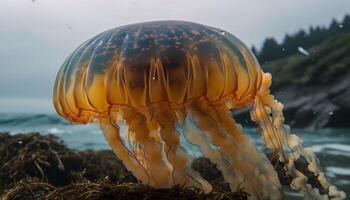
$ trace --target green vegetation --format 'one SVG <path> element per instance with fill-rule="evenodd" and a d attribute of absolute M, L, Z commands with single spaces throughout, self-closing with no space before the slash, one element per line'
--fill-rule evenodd
<path fill-rule="evenodd" d="M 302 30 L 290 35 L 288 33 L 280 44 L 273 38 L 267 38 L 263 43 L 263 45 L 260 51 L 257 51 L 255 47 L 252 47 L 253 52 L 256 54 L 260 63 L 265 64 L 270 62 L 274 60 L 280 59 L 294 54 L 298 52 L 298 47 L 310 48 L 323 42 L 331 37 L 341 34 L 346 33 L 350 33 L 350 16 L 346 15 L 340 23 L 334 19 L 328 27 L 321 27 L 317 26 L 315 27 L 311 26 L 308 31 Z"/>
<path fill-rule="evenodd" d="M 252 50 L 257 57 L 264 71 L 272 74 L 273 79 L 271 89 L 276 98 L 284 104 L 284 113 L 287 123 L 294 127 L 311 129 L 327 127 L 349 127 L 350 109 L 350 15 L 346 15 L 340 23 L 334 19 L 328 27 L 310 27 L 308 31 L 301 30 L 293 34 L 286 35 L 283 41 L 279 43 L 273 38 L 266 38 L 261 49 L 252 48 Z M 237 119 L 244 119 L 250 114 L 244 112 L 235 115 Z"/>
<path fill-rule="evenodd" d="M 287 34 L 284 39 L 280 44 L 273 38 L 267 38 L 264 42 L 262 47 L 259 52 L 254 46 L 252 50 L 257 57 L 259 61 L 263 66 L 264 71 L 272 73 L 273 77 L 273 88 L 278 90 L 279 88 L 287 86 L 307 86 L 327 84 L 332 83 L 346 75 L 350 68 L 350 15 L 346 15 L 340 23 L 334 19 L 328 27 L 310 27 L 308 31 L 302 30 L 290 35 Z"/>
<path fill-rule="evenodd" d="M 308 49 L 307 50 L 310 55 L 307 56 L 299 52 L 293 55 L 267 63 L 263 67 L 265 71 L 272 73 L 274 88 L 278 89 L 279 87 L 291 85 L 300 86 L 306 85 L 327 84 L 336 81 L 350 70 L 350 33 L 341 33 L 333 36 L 319 44 Z"/>

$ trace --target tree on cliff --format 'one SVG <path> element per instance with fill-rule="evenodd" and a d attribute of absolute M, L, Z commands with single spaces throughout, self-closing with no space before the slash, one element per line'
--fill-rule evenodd
<path fill-rule="evenodd" d="M 254 48 L 254 52 L 260 62 L 260 63 L 264 64 L 271 61 L 279 59 L 286 56 L 292 55 L 298 52 L 298 47 L 308 48 L 320 43 L 330 37 L 340 33 L 350 32 L 350 15 L 346 15 L 340 23 L 334 18 L 328 27 L 324 27 L 316 26 L 317 27 L 310 26 L 309 31 L 301 30 L 293 34 L 286 34 L 281 44 L 280 44 L 273 38 L 267 38 L 263 43 L 261 50 L 259 51 Z"/>
<path fill-rule="evenodd" d="M 263 63 L 270 62 L 268 61 L 274 60 L 281 57 L 281 48 L 278 44 L 276 40 L 273 38 L 267 38 L 264 42 L 263 46 L 259 54 L 258 53 L 259 59 L 262 63 Z"/>

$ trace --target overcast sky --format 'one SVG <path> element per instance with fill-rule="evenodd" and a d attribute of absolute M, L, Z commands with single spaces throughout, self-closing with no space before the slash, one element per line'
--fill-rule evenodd
<path fill-rule="evenodd" d="M 145 21 L 174 19 L 192 21 L 222 28 L 234 34 L 250 46 L 254 45 L 259 46 L 266 37 L 274 37 L 281 40 L 285 33 L 292 33 L 301 28 L 306 28 L 312 25 L 328 25 L 332 18 L 342 19 L 345 14 L 350 12 L 350 0 L 344 0 L 197 0 L 34 0 L 0 0 L 0 113 L 14 110 L 19 111 L 31 111 L 52 110 L 50 101 L 52 93 L 53 82 L 63 60 L 80 44 L 91 37 L 107 29 L 126 24 Z M 25 99 L 25 103 L 20 102 Z"/>

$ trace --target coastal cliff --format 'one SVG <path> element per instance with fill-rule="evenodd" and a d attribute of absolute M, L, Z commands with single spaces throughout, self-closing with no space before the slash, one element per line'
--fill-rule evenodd
<path fill-rule="evenodd" d="M 350 33 L 340 33 L 333 36 L 316 45 L 306 49 L 300 47 L 297 53 L 263 64 L 263 70 L 272 74 L 273 82 L 271 89 L 272 94 L 274 94 L 276 99 L 284 104 L 284 113 L 287 123 L 296 128 L 301 128 L 312 129 L 330 127 L 350 127 Z M 251 125 L 251 122 L 246 121 L 249 117 L 249 109 L 234 111 L 235 118 L 241 123 L 245 125 Z"/>

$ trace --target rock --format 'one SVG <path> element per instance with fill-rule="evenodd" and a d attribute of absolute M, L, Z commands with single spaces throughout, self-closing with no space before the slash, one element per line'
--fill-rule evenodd
<path fill-rule="evenodd" d="M 284 104 L 284 108 L 283 112 L 287 123 L 293 128 L 300 128 L 313 129 L 330 127 L 335 128 L 350 128 L 350 72 L 342 78 L 331 84 L 317 85 L 310 85 L 302 87 L 297 87 L 292 85 L 281 87 L 276 90 L 272 90 L 272 93 L 278 101 Z M 233 115 L 236 121 L 245 126 L 254 126 L 255 124 L 251 122 L 249 113 L 251 108 L 247 108 L 242 110 L 234 111 Z"/>
<path fill-rule="evenodd" d="M 324 85 L 310 86 L 293 91 L 294 96 L 287 96 L 281 98 L 285 105 L 284 113 L 285 113 L 287 121 L 292 127 L 312 129 L 330 127 L 350 127 L 349 119 L 350 115 L 350 72 L 349 74 L 336 82 L 328 85 Z M 279 99 L 281 92 L 276 91 L 276 98 Z M 286 91 L 291 90 L 287 88 Z"/>

